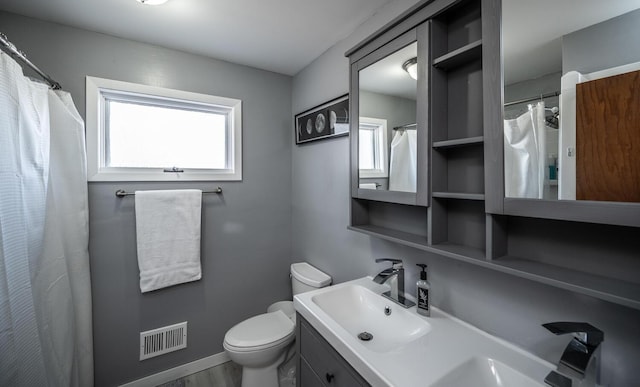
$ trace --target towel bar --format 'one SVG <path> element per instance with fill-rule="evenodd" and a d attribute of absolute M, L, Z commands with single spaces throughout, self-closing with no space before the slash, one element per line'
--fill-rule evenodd
<path fill-rule="evenodd" d="M 136 193 L 127 192 L 124 190 L 120 189 L 115 192 L 116 197 L 122 198 L 126 196 L 134 196 L 135 194 Z M 221 194 L 222 192 L 222 188 L 218 186 L 215 190 L 211 191 L 204 191 L 201 193 L 206 194 Z"/>

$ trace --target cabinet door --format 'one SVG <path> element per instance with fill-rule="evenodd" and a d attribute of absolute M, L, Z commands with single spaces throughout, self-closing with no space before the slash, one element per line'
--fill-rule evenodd
<path fill-rule="evenodd" d="M 298 378 L 297 386 L 308 387 L 324 387 L 324 385 L 320 379 L 313 371 L 305 359 L 301 359 L 300 363 L 300 367 L 297 378 Z"/>
<path fill-rule="evenodd" d="M 428 25 L 421 24 L 376 49 L 370 48 L 366 56 L 359 58 L 351 58 L 351 87 L 350 92 L 351 104 L 350 119 L 352 174 L 351 191 L 354 198 L 392 203 L 428 206 L 428 133 L 427 122 L 428 90 L 427 69 Z"/>
<path fill-rule="evenodd" d="M 305 321 L 298 315 L 301 326 L 299 339 L 301 351 L 301 368 L 300 387 L 307 387 L 306 382 L 310 383 L 309 386 L 316 386 L 317 380 L 319 379 L 324 386 L 331 387 L 340 387 L 369 386 L 346 361 Z M 309 375 L 309 371 L 313 372 L 317 378 L 313 378 Z M 310 369 L 304 369 L 307 365 Z"/>

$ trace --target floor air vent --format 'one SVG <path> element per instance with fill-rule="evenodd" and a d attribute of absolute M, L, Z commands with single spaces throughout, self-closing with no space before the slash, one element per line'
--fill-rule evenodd
<path fill-rule="evenodd" d="M 187 347 L 187 322 L 184 322 L 176 324 L 143 332 L 140 333 L 140 360 L 143 360 L 171 352 Z"/>

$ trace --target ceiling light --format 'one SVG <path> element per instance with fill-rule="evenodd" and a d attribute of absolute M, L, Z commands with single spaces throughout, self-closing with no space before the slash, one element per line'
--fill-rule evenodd
<path fill-rule="evenodd" d="M 403 63 L 402 67 L 409 75 L 409 76 L 415 80 L 417 80 L 417 57 L 415 57 L 408 60 Z"/>
<path fill-rule="evenodd" d="M 136 0 L 139 2 L 146 5 L 160 5 L 165 3 L 169 0 Z"/>

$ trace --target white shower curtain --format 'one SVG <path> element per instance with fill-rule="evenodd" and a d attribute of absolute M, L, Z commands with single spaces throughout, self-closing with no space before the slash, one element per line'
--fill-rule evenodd
<path fill-rule="evenodd" d="M 417 130 L 397 130 L 394 136 L 391 144 L 389 176 L 389 190 L 395 191 L 416 192 L 417 182 Z"/>
<path fill-rule="evenodd" d="M 546 150 L 545 129 L 545 106 L 543 101 L 534 106 L 530 104 L 528 111 L 515 119 L 504 121 L 504 150 L 505 196 L 520 198 L 543 198 L 545 173 Z"/>
<path fill-rule="evenodd" d="M 0 53 L 0 359 L 0 386 L 93 386 L 92 326 L 88 242 L 88 212 L 85 161 L 84 125 L 68 93 L 50 91 L 46 85 L 34 82 L 23 76 L 21 67 L 6 54 Z"/>

